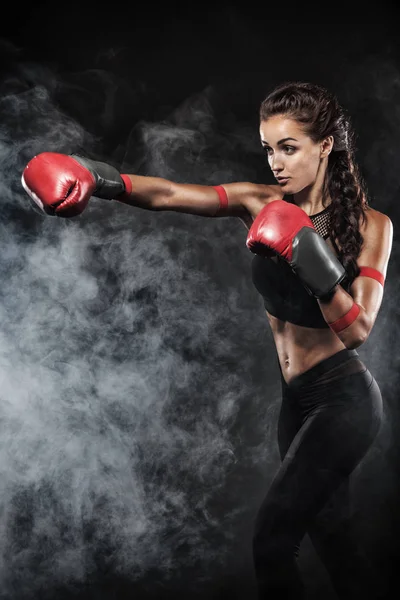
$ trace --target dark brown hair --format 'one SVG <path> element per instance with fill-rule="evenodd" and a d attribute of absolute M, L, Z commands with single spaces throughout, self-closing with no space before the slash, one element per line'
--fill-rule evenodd
<path fill-rule="evenodd" d="M 274 115 L 282 114 L 294 119 L 301 124 L 305 132 L 315 142 L 319 142 L 329 136 L 333 136 L 333 147 L 329 156 L 323 191 L 323 206 L 329 193 L 332 202 L 330 238 L 347 273 L 348 278 L 352 280 L 360 273 L 355 259 L 359 256 L 364 239 L 359 231 L 360 219 L 365 220 L 365 211 L 368 207 L 367 191 L 354 158 L 355 147 L 354 142 L 355 135 L 348 117 L 335 96 L 319 85 L 301 82 L 287 82 L 276 87 L 263 101 L 260 108 L 260 120 L 264 121 Z"/>

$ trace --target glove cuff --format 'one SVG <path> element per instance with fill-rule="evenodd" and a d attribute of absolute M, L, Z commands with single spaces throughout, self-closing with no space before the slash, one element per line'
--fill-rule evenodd
<path fill-rule="evenodd" d="M 89 159 L 72 153 L 70 156 L 89 171 L 94 178 L 96 187 L 93 193 L 93 196 L 104 199 L 112 200 L 126 191 L 126 183 L 116 168 L 106 163 Z M 131 184 L 129 189 L 132 189 Z"/>

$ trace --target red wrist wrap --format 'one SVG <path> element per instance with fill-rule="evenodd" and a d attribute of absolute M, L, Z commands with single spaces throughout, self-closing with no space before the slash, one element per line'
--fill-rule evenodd
<path fill-rule="evenodd" d="M 346 328 L 353 323 L 358 316 L 360 312 L 360 306 L 354 302 L 351 308 L 345 315 L 333 322 L 329 323 L 329 327 L 336 333 L 338 333 Z"/>
<path fill-rule="evenodd" d="M 211 186 L 217 191 L 219 198 L 219 207 L 216 214 L 220 212 L 222 212 L 227 209 L 228 205 L 228 199 L 226 191 L 221 185 L 217 185 L 219 186 Z"/>
<path fill-rule="evenodd" d="M 119 196 L 124 196 L 125 194 L 129 196 L 131 194 L 132 190 L 132 183 L 130 177 L 126 174 L 121 174 L 121 177 L 123 181 L 125 186 L 125 191 Z"/>

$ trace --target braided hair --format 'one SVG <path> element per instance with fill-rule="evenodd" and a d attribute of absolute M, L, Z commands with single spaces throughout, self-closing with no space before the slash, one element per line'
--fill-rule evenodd
<path fill-rule="evenodd" d="M 360 253 L 364 239 L 360 232 L 360 219 L 365 222 L 365 211 L 369 208 L 366 187 L 354 158 L 355 148 L 355 135 L 348 117 L 335 96 L 319 85 L 301 82 L 287 82 L 276 87 L 263 101 L 260 108 L 260 120 L 265 121 L 271 116 L 283 114 L 301 123 L 305 132 L 316 144 L 329 136 L 333 136 L 333 145 L 328 161 L 323 188 L 323 197 L 322 201 L 324 206 L 328 195 L 331 199 L 330 239 L 346 272 L 349 280 L 353 279 L 360 273 L 356 261 Z"/>

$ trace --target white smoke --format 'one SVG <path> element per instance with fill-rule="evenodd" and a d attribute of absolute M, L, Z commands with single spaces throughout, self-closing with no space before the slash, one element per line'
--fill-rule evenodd
<path fill-rule="evenodd" d="M 222 565 L 232 537 L 230 529 L 241 509 L 233 489 L 222 514 L 212 504 L 224 493 L 231 470 L 261 464 L 264 474 L 276 459 L 269 440 L 273 433 L 265 406 L 267 398 L 274 407 L 276 399 L 264 391 L 265 379 L 277 364 L 267 359 L 265 374 L 255 376 L 254 343 L 264 352 L 269 340 L 259 300 L 249 281 L 249 256 L 245 246 L 245 230 L 239 222 L 146 211 L 93 198 L 83 216 L 68 221 L 36 213 L 19 182 L 24 165 L 40 151 L 74 152 L 79 148 L 102 159 L 98 137 L 60 107 L 58 98 L 78 97 L 88 82 L 87 73 L 65 79 L 39 64 L 22 65 L 2 84 L 0 102 L 2 120 L 0 150 L 2 160 L 1 197 L 4 216 L 0 246 L 1 291 L 0 366 L 0 447 L 1 500 L 0 575 L 3 599 L 38 592 L 43 586 L 84 584 L 91 572 L 105 568 L 134 581 L 156 567 L 165 579 L 201 561 L 198 577 Z M 216 182 L 238 176 L 229 161 L 206 156 L 213 142 L 224 146 L 241 143 L 239 135 L 233 142 L 215 134 L 209 89 L 178 108 L 168 122 L 138 124 L 149 171 L 176 179 L 192 176 Z M 106 88 L 97 121 L 112 129 L 114 106 L 107 87 L 108 73 L 95 72 L 93 85 Z M 259 431 L 242 430 L 241 414 L 251 399 L 250 419 Z M 256 311 L 256 319 L 249 323 L 249 310 Z"/>

